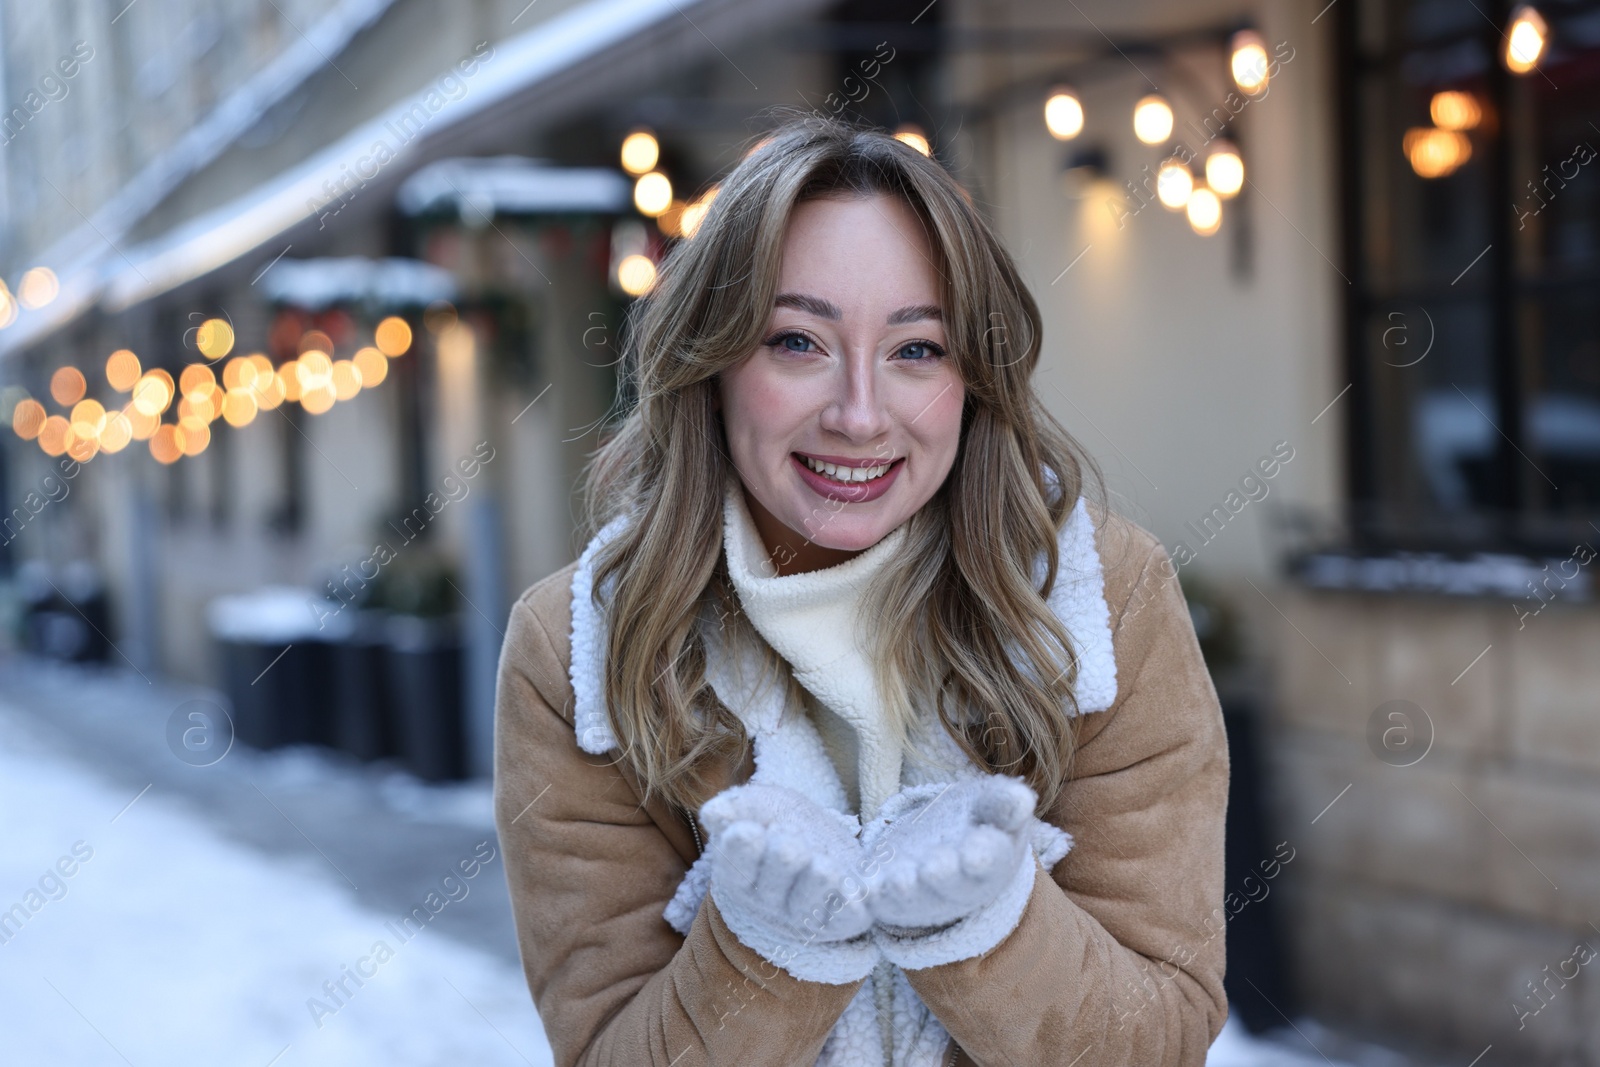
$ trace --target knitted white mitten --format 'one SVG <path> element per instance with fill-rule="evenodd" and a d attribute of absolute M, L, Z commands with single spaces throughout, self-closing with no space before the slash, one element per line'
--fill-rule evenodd
<path fill-rule="evenodd" d="M 906 969 L 925 968 L 982 954 L 997 945 L 1018 923 L 1031 893 L 1037 864 L 1031 846 L 1031 819 L 1037 794 L 1018 777 L 987 775 L 950 783 L 934 783 L 905 788 L 885 802 L 877 817 L 862 828 L 862 848 L 871 859 L 867 903 L 876 921 L 871 934 L 886 958 Z"/>
<path fill-rule="evenodd" d="M 844 985 L 870 974 L 880 955 L 868 931 L 874 921 L 865 903 L 866 885 L 865 867 L 858 839 L 859 819 L 822 807 L 797 791 L 781 786 L 748 783 L 726 789 L 703 805 L 699 814 L 710 832 L 711 871 L 708 889 L 728 926 L 741 942 L 800 979 Z"/>

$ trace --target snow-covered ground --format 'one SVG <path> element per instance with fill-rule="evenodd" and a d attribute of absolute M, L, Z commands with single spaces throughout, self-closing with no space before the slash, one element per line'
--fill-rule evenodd
<path fill-rule="evenodd" d="M 103 781 L 91 769 L 56 754 L 29 722 L 0 705 L 0 913 L 20 902 L 26 915 L 0 928 L 0 1060 L 9 1063 L 131 1064 L 170 1067 L 298 1067 L 321 1064 L 343 1067 L 428 1067 L 445 1062 L 545 1066 L 553 1061 L 521 972 L 515 965 L 429 927 L 402 937 L 400 909 L 390 914 L 359 902 L 332 862 L 260 852 L 222 835 L 187 803 L 154 788 L 142 793 Z M 1322 1067 L 1334 1061 L 1251 1037 L 1231 1018 L 1207 1060 L 1212 1067 Z M 479 880 L 504 880 L 499 857 L 479 850 L 459 857 Z M 463 877 L 434 900 L 441 914 L 476 881 Z M 428 803 L 425 789 L 390 798 L 414 805 Z M 499 849 L 491 832 L 485 848 Z"/>
<path fill-rule="evenodd" d="M 0 948 L 3 1062 L 274 1067 L 435 1066 L 447 1062 L 544 1066 L 553 1062 L 521 970 L 425 927 L 404 941 L 394 931 L 401 917 L 364 909 L 333 872 L 268 858 L 220 836 L 188 811 L 153 791 L 139 797 L 112 790 L 77 767 L 54 757 L 0 713 L 0 909 L 29 899 L 45 901 Z M 479 867 L 477 877 L 504 879 L 497 859 Z M 330 996 L 323 984 L 344 979 L 344 990 Z M 345 968 L 370 974 L 359 985 Z M 373 952 L 381 941 L 393 955 Z"/>

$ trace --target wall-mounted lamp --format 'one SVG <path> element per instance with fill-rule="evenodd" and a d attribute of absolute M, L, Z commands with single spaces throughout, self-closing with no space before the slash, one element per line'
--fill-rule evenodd
<path fill-rule="evenodd" d="M 1213 146 L 1205 161 L 1205 178 L 1208 185 L 1223 199 L 1233 198 L 1241 191 L 1244 180 L 1244 164 L 1237 148 L 1231 141 L 1218 140 Z"/>
<path fill-rule="evenodd" d="M 1138 101 L 1133 111 L 1133 123 L 1135 134 L 1141 142 L 1151 145 L 1160 145 L 1170 138 L 1174 124 L 1173 112 L 1167 100 L 1159 94 L 1149 94 Z"/>
<path fill-rule="evenodd" d="M 1266 89 L 1269 76 L 1269 61 L 1264 41 L 1256 31 L 1247 29 L 1235 32 L 1230 43 L 1230 68 L 1235 83 L 1240 90 L 1250 95 L 1255 95 Z"/>
<path fill-rule="evenodd" d="M 1075 91 L 1065 86 L 1053 89 L 1045 104 L 1044 113 L 1047 129 L 1054 138 L 1064 141 L 1073 139 L 1081 132 L 1084 124 L 1084 113 L 1082 105 Z"/>

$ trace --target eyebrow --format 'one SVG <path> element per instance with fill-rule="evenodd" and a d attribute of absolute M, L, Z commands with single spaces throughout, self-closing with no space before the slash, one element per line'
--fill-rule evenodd
<path fill-rule="evenodd" d="M 842 319 L 842 313 L 838 306 L 825 299 L 798 293 L 782 293 L 775 298 L 774 306 L 792 308 L 834 321 Z M 905 305 L 888 315 L 887 325 L 893 326 L 928 320 L 942 321 L 942 311 L 936 304 Z"/>

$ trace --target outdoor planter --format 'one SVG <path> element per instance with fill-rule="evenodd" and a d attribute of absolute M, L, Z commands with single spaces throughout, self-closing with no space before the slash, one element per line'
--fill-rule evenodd
<path fill-rule="evenodd" d="M 330 744 L 334 743 L 331 642 L 342 639 L 351 627 L 347 621 L 318 627 L 311 605 L 319 600 L 311 591 L 284 587 L 269 587 L 250 594 L 217 598 L 208 607 L 208 622 L 219 651 L 223 690 L 231 706 L 236 738 L 259 749 L 299 743 Z"/>
<path fill-rule="evenodd" d="M 393 614 L 387 621 L 387 675 L 391 705 L 395 713 L 399 753 L 406 767 L 425 781 L 465 778 L 464 712 L 462 694 L 462 643 L 455 620 Z"/>
<path fill-rule="evenodd" d="M 387 630 L 388 616 L 380 611 L 363 610 L 356 614 L 347 637 L 329 645 L 334 709 L 333 721 L 336 746 L 365 762 L 397 754 L 396 732 L 386 670 Z"/>

